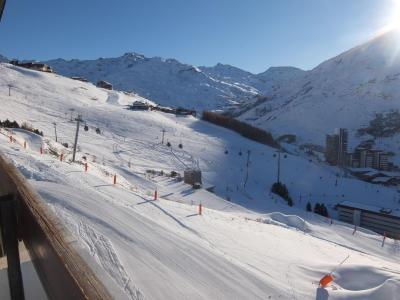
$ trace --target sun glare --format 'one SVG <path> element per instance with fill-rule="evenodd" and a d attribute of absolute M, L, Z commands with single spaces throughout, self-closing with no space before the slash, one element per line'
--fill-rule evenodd
<path fill-rule="evenodd" d="M 387 27 L 388 30 L 399 29 L 400 29 L 400 0 L 392 0 L 392 7 Z"/>

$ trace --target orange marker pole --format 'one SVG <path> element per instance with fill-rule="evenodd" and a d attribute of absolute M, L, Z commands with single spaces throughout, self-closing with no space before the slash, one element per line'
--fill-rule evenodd
<path fill-rule="evenodd" d="M 116 177 L 117 179 L 116 173 L 113 177 L 113 183 L 115 186 L 116 182 Z"/>
<path fill-rule="evenodd" d="M 355 234 L 357 230 L 357 226 L 355 224 L 354 229 L 354 230 L 352 234 L 352 235 L 356 235 Z"/>
<path fill-rule="evenodd" d="M 86 163 L 84 164 L 85 172 L 89 171 L 88 170 L 88 164 Z"/>
<path fill-rule="evenodd" d="M 63 159 L 63 153 L 61 153 L 60 156 L 60 160 L 62 163 Z"/>
<path fill-rule="evenodd" d="M 334 278 L 332 274 L 331 273 L 326 275 L 320 280 L 320 283 L 319 281 L 320 286 L 324 288 L 325 287 L 334 280 Z"/>
<path fill-rule="evenodd" d="M 154 195 L 154 200 L 157 200 L 158 198 L 158 194 L 157 190 L 155 190 Z"/>
<path fill-rule="evenodd" d="M 384 247 L 384 244 L 387 236 L 385 231 L 384 234 L 382 242 L 382 247 Z"/>
<path fill-rule="evenodd" d="M 198 214 L 201 215 L 202 215 L 202 204 L 200 203 L 198 207 Z"/>

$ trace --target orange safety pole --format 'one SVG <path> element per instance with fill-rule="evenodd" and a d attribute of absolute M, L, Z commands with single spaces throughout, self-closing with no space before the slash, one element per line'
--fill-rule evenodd
<path fill-rule="evenodd" d="M 326 275 L 320 280 L 320 283 L 319 281 L 320 286 L 324 288 L 325 287 L 334 280 L 334 277 L 331 273 Z"/>
<path fill-rule="evenodd" d="M 113 177 L 113 183 L 115 186 L 116 182 L 116 177 L 117 179 L 116 173 Z"/>
<path fill-rule="evenodd" d="M 43 154 L 43 149 L 44 148 L 40 147 L 40 154 Z"/>
<path fill-rule="evenodd" d="M 350 256 L 348 255 L 342 262 L 333 269 L 330 273 L 326 275 L 321 279 L 319 283 L 321 287 L 325 287 L 335 279 L 335 276 L 334 278 L 333 273 L 340 267 L 344 264 L 344 263 Z"/>
<path fill-rule="evenodd" d="M 384 245 L 387 235 L 385 231 L 384 234 L 382 242 L 382 247 L 384 247 Z"/>
<path fill-rule="evenodd" d="M 89 171 L 88 170 L 88 166 L 87 161 L 84 165 L 85 172 Z"/>
<path fill-rule="evenodd" d="M 356 235 L 355 234 L 357 230 L 357 226 L 355 224 L 354 229 L 354 230 L 352 234 L 352 235 Z"/>
<path fill-rule="evenodd" d="M 63 159 L 63 153 L 61 153 L 60 156 L 60 160 L 62 163 Z"/>
<path fill-rule="evenodd" d="M 202 215 L 202 204 L 200 203 L 198 207 L 198 214 L 201 215 Z"/>
<path fill-rule="evenodd" d="M 158 198 L 158 194 L 157 190 L 155 190 L 154 195 L 154 200 L 157 200 Z"/>

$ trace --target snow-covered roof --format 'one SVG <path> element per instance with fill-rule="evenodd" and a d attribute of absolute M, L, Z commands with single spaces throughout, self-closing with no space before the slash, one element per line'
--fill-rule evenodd
<path fill-rule="evenodd" d="M 344 201 L 340 203 L 338 205 L 351 207 L 353 208 L 367 211 L 381 214 L 389 216 L 398 217 L 400 218 L 400 211 L 394 211 L 391 209 L 386 208 L 373 205 L 371 205 L 350 201 Z"/>
<path fill-rule="evenodd" d="M 377 177 L 373 179 L 372 182 L 379 183 L 385 183 L 391 180 L 392 179 L 394 178 L 392 177 Z"/>

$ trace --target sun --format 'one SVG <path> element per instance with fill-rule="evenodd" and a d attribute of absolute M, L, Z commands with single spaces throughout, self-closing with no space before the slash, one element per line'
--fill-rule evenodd
<path fill-rule="evenodd" d="M 396 29 L 399 30 L 400 30 L 400 0 L 391 0 L 392 4 L 390 16 L 389 16 L 387 25 L 387 29 L 392 30 Z"/>

